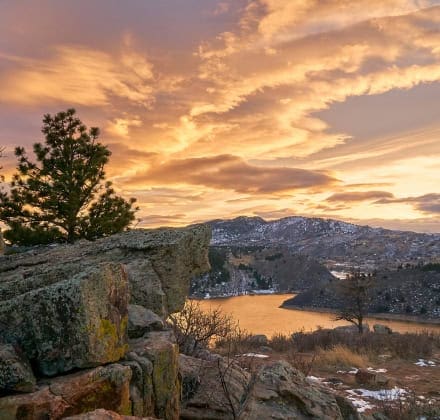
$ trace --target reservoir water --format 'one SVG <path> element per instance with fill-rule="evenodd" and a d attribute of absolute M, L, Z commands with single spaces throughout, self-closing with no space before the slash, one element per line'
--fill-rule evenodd
<path fill-rule="evenodd" d="M 240 327 L 254 334 L 264 334 L 270 337 L 275 333 L 281 333 L 288 334 L 302 330 L 309 331 L 315 330 L 320 326 L 324 328 L 332 328 L 342 325 L 349 325 L 349 323 L 344 321 L 333 321 L 334 314 L 287 309 L 279 307 L 284 301 L 295 295 L 290 294 L 288 295 L 283 295 L 248 295 L 225 298 L 212 299 L 199 301 L 203 309 L 207 309 L 219 307 L 225 312 L 232 315 L 239 322 Z M 367 319 L 367 323 L 371 326 L 376 323 L 387 325 L 397 332 L 413 332 L 425 330 L 435 331 L 440 333 L 440 325 L 418 323 L 399 321 L 393 321 L 373 319 Z"/>

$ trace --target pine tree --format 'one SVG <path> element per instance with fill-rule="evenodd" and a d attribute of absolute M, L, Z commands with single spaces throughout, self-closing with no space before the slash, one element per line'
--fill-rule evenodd
<path fill-rule="evenodd" d="M 94 239 L 122 231 L 134 220 L 137 208 L 133 207 L 135 199 L 126 200 L 116 195 L 109 182 L 104 182 L 105 178 L 104 166 L 108 163 L 111 153 L 106 146 L 98 142 L 99 129 L 95 127 L 88 129 L 77 116 L 74 108 L 53 115 L 44 115 L 42 131 L 45 137 L 44 143 L 37 143 L 33 146 L 36 162 L 29 159 L 24 148 L 16 147 L 15 154 L 18 159 L 17 173 L 13 176 L 9 192 L 2 191 L 0 195 L 0 218 L 8 227 L 4 237 L 13 243 L 27 245 L 66 240 L 70 242 L 80 238 Z"/>

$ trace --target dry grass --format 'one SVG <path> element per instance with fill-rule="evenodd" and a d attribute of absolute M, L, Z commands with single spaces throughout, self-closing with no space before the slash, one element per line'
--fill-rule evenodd
<path fill-rule="evenodd" d="M 323 369 L 327 368 L 331 370 L 338 369 L 349 369 L 354 367 L 359 368 L 365 368 L 368 364 L 368 357 L 364 355 L 355 352 L 343 345 L 337 345 L 329 349 L 319 349 L 315 362 L 317 366 Z"/>
<path fill-rule="evenodd" d="M 322 329 L 311 333 L 295 333 L 293 337 L 292 344 L 299 352 L 314 352 L 317 348 L 330 349 L 339 345 L 347 347 L 351 349 L 357 353 L 366 354 L 373 356 L 388 353 L 396 357 L 404 359 L 416 359 L 420 357 L 430 357 L 436 350 L 440 348 L 440 335 L 429 332 L 398 334 L 377 334 L 372 332 L 368 332 L 361 335 L 347 333 L 335 330 L 326 330 Z"/>

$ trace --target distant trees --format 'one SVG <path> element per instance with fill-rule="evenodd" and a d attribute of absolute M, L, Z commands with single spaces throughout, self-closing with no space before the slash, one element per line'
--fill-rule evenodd
<path fill-rule="evenodd" d="M 364 330 L 364 319 L 366 315 L 373 296 L 372 292 L 375 282 L 375 277 L 371 274 L 364 274 L 359 271 L 355 271 L 347 275 L 346 279 L 339 282 L 337 290 L 338 295 L 341 301 L 341 306 L 337 313 L 335 320 L 345 320 L 357 326 L 359 334 L 362 334 Z"/>
<path fill-rule="evenodd" d="M 115 194 L 110 182 L 104 182 L 105 176 L 104 167 L 108 162 L 111 153 L 106 146 L 98 142 L 99 129 L 95 127 L 88 129 L 77 116 L 74 108 L 54 115 L 44 115 L 42 131 L 45 137 L 44 143 L 35 143 L 33 147 L 35 161 L 29 159 L 23 147 L 17 147 L 14 152 L 18 160 L 17 172 L 13 177 L 9 192 L 0 192 L 0 220 L 6 224 L 5 238 L 13 243 L 25 245 L 54 242 L 60 240 L 73 241 L 80 238 L 94 239 L 122 231 L 135 219 L 135 199 L 126 200 Z"/>

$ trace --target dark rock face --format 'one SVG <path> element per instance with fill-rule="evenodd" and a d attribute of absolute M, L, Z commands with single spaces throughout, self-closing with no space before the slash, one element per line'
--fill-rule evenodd
<path fill-rule="evenodd" d="M 182 378 L 182 397 L 181 418 L 189 420 L 198 419 L 207 419 L 220 420 L 233 418 L 233 410 L 237 415 L 242 409 L 244 400 L 246 400 L 248 387 L 251 381 L 251 377 L 250 373 L 242 369 L 237 364 L 230 364 L 227 360 L 220 357 L 213 360 L 204 360 L 183 355 L 180 355 L 180 371 Z M 221 375 L 223 375 L 226 381 L 226 387 L 224 390 L 221 384 Z"/>
<path fill-rule="evenodd" d="M 0 344 L 0 393 L 11 391 L 22 392 L 33 392 L 36 386 L 36 380 L 34 376 L 29 362 L 23 354 L 18 353 L 16 349 L 11 344 Z"/>

